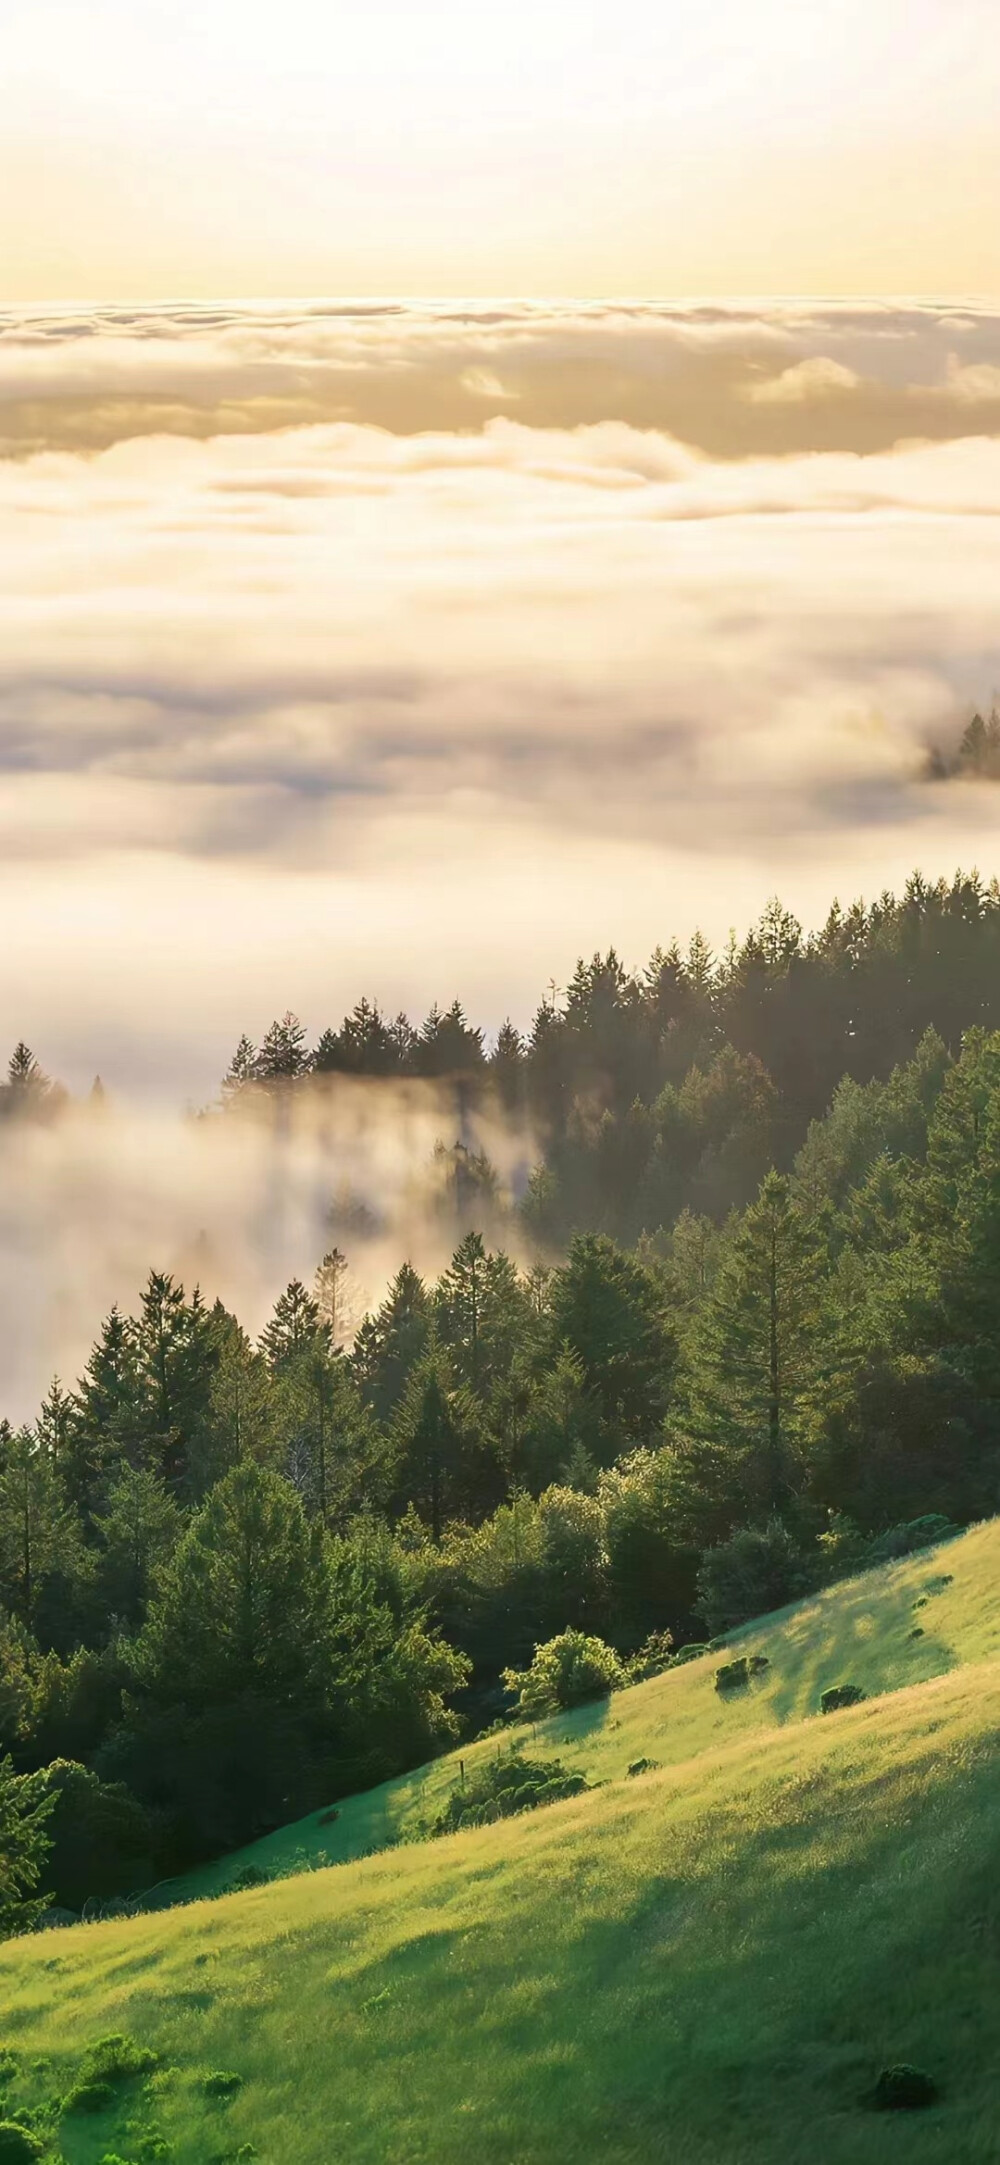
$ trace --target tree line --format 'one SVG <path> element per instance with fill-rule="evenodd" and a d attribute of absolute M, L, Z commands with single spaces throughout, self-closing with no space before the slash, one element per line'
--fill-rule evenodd
<path fill-rule="evenodd" d="M 338 1342 L 343 1258 L 324 1257 L 311 1284 L 289 1284 L 256 1343 L 227 1309 L 154 1270 L 134 1315 L 112 1310 L 73 1389 L 54 1382 L 32 1424 L 0 1429 L 0 1845 L 16 1859 L 27 1916 L 32 1899 L 27 1850 L 51 1840 L 46 1887 L 71 1909 L 237 1844 L 405 1767 L 506 1713 L 505 1680 L 566 1627 L 603 1639 L 620 1661 L 641 1660 L 644 1644 L 688 1643 L 883 1553 L 918 1519 L 957 1525 L 997 1510 L 1000 1496 L 1000 1034 L 975 1018 L 952 1042 L 930 1026 L 883 1075 L 844 1073 L 784 1164 L 764 1163 L 748 1196 L 664 1213 L 629 1241 L 592 1225 L 520 1262 L 530 1210 L 518 1220 L 516 1254 L 470 1228 L 436 1280 L 405 1263 L 347 1347 Z M 982 909 L 956 911 L 988 941 L 997 905 L 977 888 Z"/>

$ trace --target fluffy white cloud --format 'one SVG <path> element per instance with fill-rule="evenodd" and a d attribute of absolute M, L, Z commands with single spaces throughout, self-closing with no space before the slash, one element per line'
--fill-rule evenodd
<path fill-rule="evenodd" d="M 839 890 L 976 858 L 993 871 L 994 793 L 925 784 L 924 753 L 1000 681 L 1000 444 L 954 374 L 996 367 L 997 319 L 916 308 L 537 308 L 106 312 L 90 318 L 10 318 L 0 342 L 0 405 L 28 431 L 0 468 L 0 894 L 10 928 L 0 979 L 9 1026 L 77 1080 L 94 1067 L 173 1092 L 208 1089 L 244 1022 L 254 1033 L 291 1001 L 317 1029 L 364 989 L 418 1008 L 459 993 L 489 1021 L 520 1014 L 583 948 L 612 939 L 633 957 L 701 918 L 719 938 L 778 886 L 808 916 Z M 828 394 L 750 403 L 744 390 L 789 378 Z M 914 441 L 921 399 L 939 416 L 938 441 Z M 299 404 L 321 381 L 331 411 L 304 423 Z M 636 424 L 645 393 L 677 426 Z M 828 442 L 824 414 L 854 433 Z M 436 425 L 413 424 L 437 400 Z"/>

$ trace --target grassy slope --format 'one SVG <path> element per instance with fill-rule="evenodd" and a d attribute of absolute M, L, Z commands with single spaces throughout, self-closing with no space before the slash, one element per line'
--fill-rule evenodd
<path fill-rule="evenodd" d="M 640 1756 L 674 1766 L 748 1731 L 801 1720 L 817 1711 L 821 1690 L 843 1681 L 858 1682 L 870 1695 L 925 1681 L 956 1666 L 1000 1654 L 1000 1519 L 938 1549 L 834 1587 L 823 1595 L 730 1636 L 734 1648 L 766 1652 L 771 1665 L 748 1696 L 722 1704 L 710 1684 L 721 1656 L 707 1657 L 601 1703 L 512 1734 L 532 1755 L 556 1755 L 594 1781 L 618 1780 Z M 176 1883 L 168 1890 L 172 1899 L 219 1893 L 248 1862 L 273 1872 L 361 1857 L 375 1846 L 423 1832 L 457 1782 L 459 1755 L 468 1769 L 497 1746 L 485 1740 L 390 1783 L 341 1802 L 336 1823 L 323 1827 L 317 1813 Z"/>
<path fill-rule="evenodd" d="M 1000 2154 L 992 2080 L 1000 1910 L 995 1864 L 1000 1824 L 1000 1613 L 1000 1523 L 886 1574 L 844 1587 L 745 1636 L 772 1655 L 766 1689 L 741 1704 L 720 1705 L 703 1662 L 615 1699 L 604 1720 L 555 1725 L 607 1787 L 527 1818 L 275 1884 L 248 1895 L 7 1945 L 0 1955 L 1 2041 L 53 2063 L 25 2087 L 63 2089 L 82 2047 L 107 2029 L 127 2029 L 161 2049 L 172 2069 L 153 2098 L 97 2122 L 65 2121 L 62 2142 L 69 2165 L 95 2165 L 108 2149 L 135 2160 L 154 2118 L 173 2143 L 178 2165 L 207 2165 L 252 2140 L 266 2165 L 523 2165 L 661 2165 L 890 2165 L 994 2165 Z M 858 2103 L 881 2063 L 900 2057 L 927 2067 L 943 2084 L 939 2109 L 900 2120 L 871 2114 Z M 823 1684 L 847 1678 L 895 1692 L 826 1720 L 801 1721 Z M 371 1829 L 420 1802 L 417 1780 L 349 1808 Z M 206 2104 L 199 2083 L 213 2065 L 239 2070 L 246 2087 L 228 2108 Z M 672 1763 L 635 1781 L 615 1779 L 640 1751 Z"/>

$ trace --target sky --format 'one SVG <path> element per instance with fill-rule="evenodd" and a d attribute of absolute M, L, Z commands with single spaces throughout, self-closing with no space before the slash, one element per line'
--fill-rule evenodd
<path fill-rule="evenodd" d="M 192 1127 L 182 1108 L 211 1103 L 237 1040 L 292 1007 L 313 1040 L 364 995 L 419 1018 L 458 997 L 489 1034 L 566 986 L 577 958 L 613 944 L 628 966 L 700 927 L 718 950 L 777 894 L 810 926 L 830 905 L 961 867 L 997 872 L 1000 789 L 928 773 L 1000 687 L 1000 20 L 995 0 L 512 0 L 501 10 L 416 0 L 3 0 L 0 232 L 0 1024 L 78 1094 L 99 1071 L 113 1098 L 100 1116 L 77 1109 L 25 1148 L 0 1135 L 0 1410 L 26 1411 L 56 1365 L 72 1376 L 106 1305 L 134 1298 L 148 1264 L 203 1271 L 257 1323 L 290 1269 L 309 1275 L 344 1165 L 354 1168 L 378 1229 L 365 1251 L 373 1293 L 407 1246 L 436 1258 L 427 1140 L 449 1105 L 350 1106 L 297 1140 Z M 531 1138 L 486 1139 L 522 1167 Z"/>
<path fill-rule="evenodd" d="M 0 148 L 0 299 L 148 299 L 170 296 L 431 295 L 992 294 L 1000 284 L 1000 21 L 994 0 L 661 0 L 510 0 L 502 10 L 470 7 L 467 0 L 196 0 L 5 0 L 3 15 L 4 132 Z"/>

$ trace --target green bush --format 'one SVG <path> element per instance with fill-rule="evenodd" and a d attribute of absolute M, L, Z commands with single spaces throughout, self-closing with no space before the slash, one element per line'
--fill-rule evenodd
<path fill-rule="evenodd" d="M 248 1891 L 270 1884 L 273 1875 L 266 1870 L 253 1864 L 248 1864 L 242 1868 L 228 1885 L 225 1891 L 230 1893 Z"/>
<path fill-rule="evenodd" d="M 157 2066 L 157 2055 L 126 2034 L 113 2033 L 97 2041 L 85 2053 L 77 2082 L 64 2100 L 63 2111 L 100 2113 L 114 2104 L 117 2089 L 137 2077 L 152 2071 Z"/>
<path fill-rule="evenodd" d="M 27 2165 L 43 2156 L 46 2146 L 43 2140 L 32 2131 L 16 2122 L 5 2120 L 0 2122 L 0 2165 Z"/>
<path fill-rule="evenodd" d="M 569 1772 L 560 1761 L 535 1761 L 517 1753 L 483 1763 L 464 1786 L 456 1787 L 434 1825 L 433 1833 L 444 1834 L 466 1827 L 486 1824 L 585 1792 L 589 1785 L 581 1774 Z"/>
<path fill-rule="evenodd" d="M 724 1694 L 745 1688 L 749 1685 L 750 1675 L 747 1657 L 738 1657 L 729 1663 L 721 1666 L 715 1671 L 715 1691 Z"/>
<path fill-rule="evenodd" d="M 638 1682 L 663 1673 L 673 1662 L 673 1635 L 668 1629 L 650 1634 L 634 1655 L 630 1657 L 625 1666 L 629 1682 Z"/>
<path fill-rule="evenodd" d="M 105 2080 L 79 2080 L 63 2100 L 63 2111 L 98 2114 L 110 2109 L 115 2101 L 115 2090 L 113 2084 Z"/>
<path fill-rule="evenodd" d="M 657 1769 L 660 1763 L 653 1759 L 642 1757 L 629 1765 L 627 1771 L 628 1777 L 636 1777 Z"/>
<path fill-rule="evenodd" d="M 205 2079 L 203 2085 L 204 2094 L 212 2098 L 227 2100 L 235 2095 L 243 2086 L 243 2077 L 237 2072 L 217 2070 L 210 2073 Z"/>
<path fill-rule="evenodd" d="M 554 1712 L 564 1711 L 613 1692 L 627 1682 L 627 1674 L 616 1652 L 600 1639 L 571 1628 L 536 1649 L 530 1668 L 526 1671 L 504 1670 L 503 1681 L 508 1690 L 518 1694 L 517 1712 L 522 1718 L 537 1719 Z"/>
<path fill-rule="evenodd" d="M 933 2079 L 922 2071 L 905 2063 L 900 2063 L 881 2070 L 876 2083 L 872 2100 L 876 2108 L 882 2110 L 909 2110 L 926 2108 L 937 2100 L 938 2088 Z"/>
<path fill-rule="evenodd" d="M 826 1690 L 821 1694 L 820 1711 L 825 1714 L 855 1705 L 863 1701 L 866 1697 L 864 1690 L 855 1684 L 847 1683 Z"/>
<path fill-rule="evenodd" d="M 764 1526 L 742 1528 L 703 1555 L 697 1581 L 696 1611 L 713 1634 L 733 1628 L 786 1605 L 809 1590 L 816 1573 L 811 1572 L 787 1527 L 774 1517 Z"/>
<path fill-rule="evenodd" d="M 868 1544 L 866 1561 L 872 1566 L 897 1559 L 956 1536 L 961 1532 L 960 1528 L 942 1514 L 927 1514 L 913 1520 L 895 1525 Z"/>

